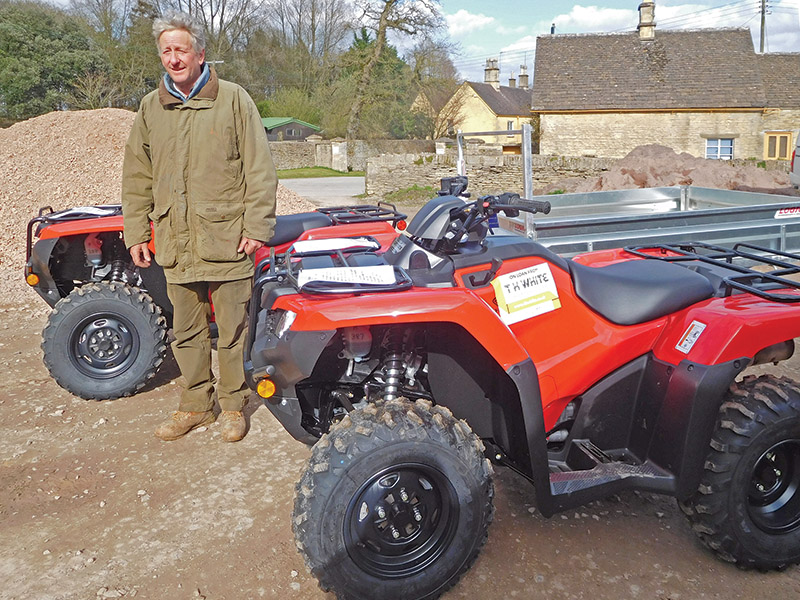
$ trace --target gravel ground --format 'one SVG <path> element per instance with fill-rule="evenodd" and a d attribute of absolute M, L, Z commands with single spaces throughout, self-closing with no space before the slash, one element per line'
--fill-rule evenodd
<path fill-rule="evenodd" d="M 242 600 L 246 598 L 332 600 L 334 596 L 320 591 L 295 548 L 290 526 L 294 490 L 310 451 L 291 438 L 258 400 L 252 400 L 246 409 L 249 431 L 243 442 L 223 444 L 215 425 L 169 444 L 153 438 L 153 429 L 178 403 L 177 369 L 170 359 L 140 395 L 114 401 L 85 401 L 69 395 L 49 378 L 38 346 L 45 317 L 30 306 L 0 305 L 0 365 L 5 373 L 0 385 L 0 566 L 1 600 L 84 600 L 109 598 Z M 496 468 L 496 514 L 487 545 L 477 562 L 445 599 L 726 600 L 796 600 L 800 595 L 800 567 L 777 573 L 745 572 L 723 562 L 701 546 L 672 499 L 649 494 L 625 493 L 546 519 L 536 511 L 533 487 L 508 469 Z M 800 378 L 800 361 L 796 357 L 774 371 Z"/>

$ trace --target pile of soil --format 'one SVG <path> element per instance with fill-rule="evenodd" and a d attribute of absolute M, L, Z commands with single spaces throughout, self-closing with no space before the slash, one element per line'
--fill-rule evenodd
<path fill-rule="evenodd" d="M 596 177 L 574 177 L 560 180 L 541 191 L 546 194 L 558 190 L 583 193 L 608 190 L 690 185 L 720 189 L 755 191 L 788 195 L 799 195 L 791 186 L 787 172 L 768 170 L 748 165 L 740 165 L 726 161 L 698 158 L 686 153 L 677 153 L 669 147 L 654 144 L 640 146 L 618 161 L 607 171 Z"/>
<path fill-rule="evenodd" d="M 0 226 L 0 295 L 5 301 L 14 303 L 31 299 L 31 292 L 21 279 L 25 256 L 26 224 L 42 207 L 49 206 L 54 210 L 100 204 L 120 203 L 123 151 L 135 114 L 123 109 L 101 109 L 96 110 L 65 112 L 52 112 L 14 125 L 7 129 L 0 129 L 0 205 L 4 214 Z M 289 214 L 312 210 L 315 206 L 279 184 L 277 214 Z"/>

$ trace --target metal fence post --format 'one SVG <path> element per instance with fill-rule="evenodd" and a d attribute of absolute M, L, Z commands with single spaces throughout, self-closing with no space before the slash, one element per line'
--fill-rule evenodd
<path fill-rule="evenodd" d="M 522 143 L 523 177 L 523 197 L 530 200 L 533 196 L 532 157 L 532 126 L 528 123 L 522 124 Z"/>

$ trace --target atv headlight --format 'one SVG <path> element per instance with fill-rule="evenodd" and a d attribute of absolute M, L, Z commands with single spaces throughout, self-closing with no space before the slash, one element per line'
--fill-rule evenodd
<path fill-rule="evenodd" d="M 283 311 L 277 322 L 276 327 L 276 337 L 281 338 L 287 332 L 288 332 L 297 316 L 297 314 L 291 311 Z"/>

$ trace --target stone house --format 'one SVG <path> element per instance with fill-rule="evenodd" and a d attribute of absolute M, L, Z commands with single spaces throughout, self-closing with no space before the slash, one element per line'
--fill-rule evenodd
<path fill-rule="evenodd" d="M 288 117 L 264 117 L 262 121 L 269 141 L 305 141 L 309 136 L 320 133 L 320 127 L 305 122 L 301 120 Z"/>
<path fill-rule="evenodd" d="M 640 20 L 637 32 L 614 34 L 550 35 L 537 37 L 532 109 L 540 118 L 540 153 L 548 155 L 622 157 L 638 145 L 656 143 L 697 156 L 722 159 L 751 158 L 770 160 L 790 158 L 796 133 L 800 126 L 800 54 L 756 54 L 748 29 L 720 29 L 657 31 L 653 13 L 654 3 L 645 1 L 639 6 Z"/>
<path fill-rule="evenodd" d="M 484 83 L 464 82 L 451 97 L 440 114 L 448 119 L 447 133 L 452 138 L 458 129 L 464 132 L 478 132 L 520 130 L 523 123 L 531 121 L 531 94 L 528 83 L 528 75 L 524 65 L 520 68 L 519 85 L 512 75 L 507 86 L 500 85 L 498 59 L 488 59 L 486 63 Z M 485 142 L 502 146 L 504 153 L 519 154 L 521 150 L 521 140 L 519 135 L 498 136 L 475 136 Z"/>

